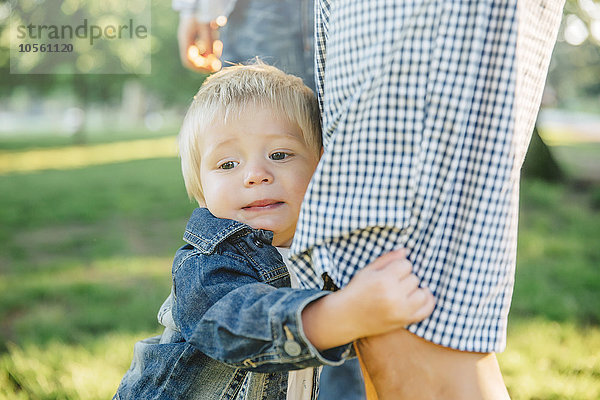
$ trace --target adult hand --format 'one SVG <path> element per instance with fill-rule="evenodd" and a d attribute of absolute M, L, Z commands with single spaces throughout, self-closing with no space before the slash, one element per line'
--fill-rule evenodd
<path fill-rule="evenodd" d="M 222 44 L 218 39 L 218 26 L 214 23 L 206 23 L 198 22 L 193 14 L 182 14 L 180 17 L 177 36 L 178 38 L 179 52 L 182 65 L 187 68 L 197 72 L 206 73 L 217 72 L 221 67 L 221 63 L 219 59 L 222 51 Z"/>

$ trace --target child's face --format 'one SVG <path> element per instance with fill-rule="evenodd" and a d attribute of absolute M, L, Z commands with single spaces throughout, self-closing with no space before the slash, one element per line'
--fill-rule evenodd
<path fill-rule="evenodd" d="M 218 122 L 208 127 L 201 139 L 202 150 L 201 179 L 206 205 L 213 215 L 246 223 L 256 229 L 272 230 L 274 234 L 273 244 L 277 246 L 290 246 L 293 237 L 304 193 L 318 162 L 320 153 L 305 143 L 299 127 L 278 116 L 270 109 L 248 106 L 240 117 L 225 124 Z"/>

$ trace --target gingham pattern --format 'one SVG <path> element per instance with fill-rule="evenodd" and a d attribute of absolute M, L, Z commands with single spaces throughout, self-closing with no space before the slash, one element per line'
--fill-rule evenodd
<path fill-rule="evenodd" d="M 292 248 L 296 271 L 306 287 L 321 287 L 321 274 L 326 271 L 340 288 L 347 284 L 353 274 L 378 256 L 394 248 L 408 247 L 416 275 L 433 291 L 438 303 L 431 318 L 409 327 L 410 331 L 435 343 L 462 350 L 482 352 L 501 351 L 505 346 L 506 319 L 512 294 L 516 248 L 519 170 L 532 128 L 561 13 L 562 1 L 529 0 L 517 9 L 517 0 L 475 1 L 421 0 L 321 0 L 316 4 L 317 84 L 323 119 L 325 153 L 308 188 Z M 535 54 L 517 50 L 518 22 L 528 21 L 530 30 L 539 31 Z M 537 76 L 522 75 L 523 54 L 535 65 Z M 516 111 L 524 102 L 531 115 Z M 515 98 L 516 81 L 524 87 Z"/>

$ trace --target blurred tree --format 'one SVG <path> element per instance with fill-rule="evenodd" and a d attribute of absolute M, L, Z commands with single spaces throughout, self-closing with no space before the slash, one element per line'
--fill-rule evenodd
<path fill-rule="evenodd" d="M 133 74 L 106 74 L 84 73 L 76 63 L 72 62 L 57 66 L 61 73 L 47 74 L 38 74 L 34 67 L 28 74 L 10 74 L 10 37 L 9 33 L 11 18 L 16 17 L 5 10 L 9 9 L 9 1 L 0 1 L 0 84 L 2 97 L 9 96 L 17 88 L 25 88 L 34 95 L 47 96 L 66 92 L 74 96 L 82 108 L 86 108 L 98 104 L 112 103 L 118 105 L 123 94 L 123 88 L 127 81 L 136 80 L 163 105 L 174 106 L 187 104 L 206 76 L 189 71 L 182 67 L 179 61 L 176 33 L 178 18 L 178 13 L 172 10 L 170 1 L 148 0 L 151 5 L 152 22 L 150 31 L 151 41 L 151 72 L 145 75 Z M 77 12 L 87 16 L 94 11 L 89 9 L 100 3 L 89 0 L 69 3 L 81 7 L 71 15 L 73 21 L 77 20 Z M 45 14 L 43 19 L 51 18 L 53 14 L 62 13 L 61 9 L 44 6 L 42 0 L 36 3 L 38 8 L 34 12 Z M 120 62 L 123 49 L 115 48 L 105 55 L 109 58 L 105 63 Z"/>
<path fill-rule="evenodd" d="M 600 0 L 567 0 L 564 9 L 565 20 L 568 22 L 568 17 L 572 15 L 575 16 L 582 21 L 585 27 L 585 31 L 581 30 L 582 32 L 580 42 L 588 41 L 596 46 L 600 46 L 600 24 Z"/>
<path fill-rule="evenodd" d="M 567 0 L 564 11 L 564 15 L 553 57 L 551 62 L 548 80 L 548 85 L 554 90 L 557 101 L 556 106 L 563 109 L 596 113 L 600 110 L 600 0 Z"/>
<path fill-rule="evenodd" d="M 597 113 L 600 108 L 600 0 L 566 0 L 563 19 L 551 63 L 547 81 L 548 88 L 552 93 L 555 103 L 547 105 L 567 110 Z M 530 145 L 523 167 L 523 175 L 551 181 L 563 180 L 564 175 L 556 161 L 553 157 L 550 148 L 543 142 L 536 128 L 533 133 Z"/>
<path fill-rule="evenodd" d="M 534 129 L 531 140 L 524 162 L 522 172 L 523 177 L 531 178 L 535 178 L 547 181 L 560 181 L 564 178 L 564 174 L 556 161 L 547 145 L 543 141 L 538 132 L 537 128 Z"/>
<path fill-rule="evenodd" d="M 183 106 L 188 103 L 205 77 L 183 68 L 179 62 L 176 34 L 178 14 L 171 9 L 170 1 L 150 0 L 152 17 L 151 34 L 151 73 L 147 75 L 124 74 L 112 75 L 66 73 L 49 75 L 27 74 L 10 74 L 9 36 L 10 16 L 9 0 L 0 0 L 0 96 L 10 96 L 15 88 L 25 88 L 37 95 L 52 95 L 58 92 L 67 92 L 73 94 L 81 104 L 89 106 L 98 103 L 108 103 L 119 104 L 127 81 L 136 80 L 154 97 L 160 100 L 159 106 Z M 572 110 L 597 112 L 600 108 L 600 0 L 566 0 L 563 23 L 548 77 L 548 84 L 556 94 L 558 107 Z M 40 12 L 58 14 L 61 10 L 39 5 Z M 71 4 L 102 4 L 89 0 L 67 2 Z M 41 4 L 44 0 L 38 0 L 35 4 Z"/>

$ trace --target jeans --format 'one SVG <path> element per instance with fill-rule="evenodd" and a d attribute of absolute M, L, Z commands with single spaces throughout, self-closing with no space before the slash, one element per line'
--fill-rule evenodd
<path fill-rule="evenodd" d="M 220 37 L 224 45 L 222 59 L 224 67 L 231 63 L 242 63 L 250 61 L 256 57 L 289 73 L 301 77 L 306 85 L 314 90 L 314 53 L 313 0 L 238 0 L 232 12 L 229 16 L 228 23 L 220 31 Z"/>
<path fill-rule="evenodd" d="M 364 400 L 366 397 L 364 385 L 359 363 L 357 358 L 353 358 L 348 360 L 340 366 L 335 367 L 325 365 L 321 373 L 320 388 L 318 400 Z"/>

